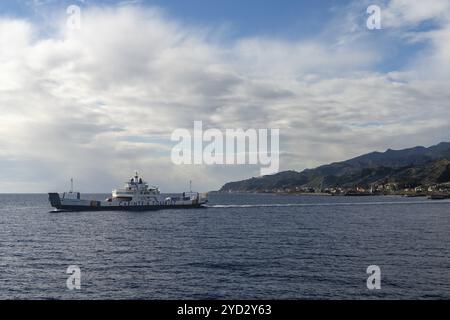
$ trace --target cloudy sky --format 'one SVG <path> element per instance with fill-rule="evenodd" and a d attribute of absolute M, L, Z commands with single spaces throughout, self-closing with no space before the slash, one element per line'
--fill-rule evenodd
<path fill-rule="evenodd" d="M 107 192 L 127 179 L 134 170 L 139 170 L 150 183 L 159 185 L 164 192 L 184 191 L 192 178 L 194 188 L 203 191 L 218 189 L 223 183 L 259 175 L 260 167 L 247 165 L 235 166 L 173 165 L 170 159 L 170 152 L 175 143 L 170 141 L 171 132 L 178 127 L 192 129 L 194 120 L 202 121 L 207 128 L 280 128 L 280 169 L 302 169 L 345 159 L 375 150 L 397 149 L 419 145 L 429 146 L 450 139 L 450 0 L 328 1 L 230 0 L 80 1 L 24 0 L 0 2 L 0 192 L 36 192 L 61 191 L 68 188 L 70 177 L 74 177 L 77 189 L 87 192 Z M 367 7 L 372 4 L 380 5 L 382 30 L 367 30 Z M 75 4 L 81 8 L 81 29 L 74 30 L 67 27 L 67 6 Z"/>

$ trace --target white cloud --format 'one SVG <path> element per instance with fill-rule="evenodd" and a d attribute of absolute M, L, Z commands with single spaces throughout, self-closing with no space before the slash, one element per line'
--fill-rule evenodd
<path fill-rule="evenodd" d="M 387 8 L 383 10 L 382 16 L 383 22 L 387 27 L 401 27 L 412 28 L 417 26 L 417 25 L 426 21 L 444 22 L 448 22 L 450 9 L 450 2 L 447 0 L 433 0 L 421 1 L 399 0 L 392 0 L 388 2 Z"/>
<path fill-rule="evenodd" d="M 425 56 L 419 56 L 407 70 L 385 74 L 373 71 L 375 65 L 386 56 L 375 51 L 368 39 L 341 41 L 340 35 L 336 35 L 336 41 L 319 37 L 305 41 L 285 41 L 264 37 L 239 39 L 232 43 L 222 44 L 215 31 L 182 24 L 154 9 L 131 8 L 125 6 L 118 8 L 95 8 L 82 10 L 82 29 L 77 32 L 66 30 L 62 21 L 60 32 L 45 38 L 37 37 L 40 28 L 26 21 L 0 19 L 0 165 L 0 192 L 60 190 L 71 176 L 76 177 L 80 189 L 87 191 L 108 190 L 136 169 L 141 170 L 146 177 L 166 191 L 178 191 L 191 178 L 199 190 L 217 189 L 222 183 L 259 174 L 256 166 L 230 168 L 197 166 L 173 166 L 170 161 L 170 133 L 177 127 L 192 128 L 193 120 L 202 120 L 205 126 L 224 128 L 281 128 L 282 169 L 300 169 L 343 159 L 376 149 L 409 147 L 413 144 L 431 144 L 447 138 L 450 126 L 446 120 L 448 116 L 449 84 L 437 79 L 437 75 L 449 75 L 448 54 L 449 33 L 445 26 L 426 36 L 432 40 Z M 401 17 L 405 23 L 414 23 L 435 13 L 419 16 L 413 11 Z"/>

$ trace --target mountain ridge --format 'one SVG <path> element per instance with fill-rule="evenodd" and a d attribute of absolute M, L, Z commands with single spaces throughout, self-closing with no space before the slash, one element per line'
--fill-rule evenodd
<path fill-rule="evenodd" d="M 375 151 L 343 161 L 322 165 L 313 169 L 306 169 L 300 172 L 292 170 L 283 171 L 273 175 L 252 178 L 224 184 L 220 190 L 222 192 L 263 192 L 281 189 L 304 188 L 324 188 L 343 187 L 350 188 L 359 186 L 366 187 L 378 184 L 389 183 L 414 186 L 450 182 L 450 142 L 442 142 L 429 147 L 419 146 L 398 150 L 388 149 L 384 152 Z"/>

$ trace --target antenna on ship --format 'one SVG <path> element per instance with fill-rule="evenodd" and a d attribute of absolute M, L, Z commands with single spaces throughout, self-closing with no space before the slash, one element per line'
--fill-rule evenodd
<path fill-rule="evenodd" d="M 190 187 L 190 192 L 192 192 L 192 182 L 190 179 L 189 183 Z"/>
<path fill-rule="evenodd" d="M 70 192 L 73 193 L 73 178 L 70 179 L 71 183 L 71 187 Z"/>

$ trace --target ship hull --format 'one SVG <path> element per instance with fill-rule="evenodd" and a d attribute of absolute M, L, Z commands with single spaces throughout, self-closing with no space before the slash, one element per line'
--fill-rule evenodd
<path fill-rule="evenodd" d="M 152 211 L 172 209 L 192 209 L 205 208 L 204 204 L 197 204 L 195 205 L 154 205 L 144 206 L 146 205 L 140 206 L 114 206 L 94 207 L 84 206 L 62 205 L 53 207 L 58 211 L 99 211 Z"/>

